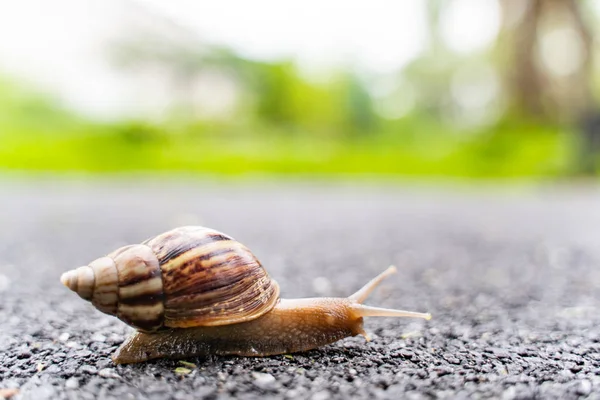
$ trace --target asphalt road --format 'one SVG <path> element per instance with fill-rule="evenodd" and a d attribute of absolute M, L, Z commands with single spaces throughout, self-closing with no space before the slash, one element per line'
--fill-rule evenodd
<path fill-rule="evenodd" d="M 259 183 L 221 184 L 191 180 L 174 182 L 125 179 L 117 181 L 29 181 L 25 183 L 4 179 L 0 183 L 0 389 L 19 389 L 13 399 L 70 399 L 305 398 L 320 400 L 332 398 L 413 399 L 446 398 L 600 398 L 600 189 L 544 188 L 505 191 L 492 186 L 469 189 L 402 186 Z M 191 364 L 162 360 L 136 365 L 114 366 L 109 357 L 131 330 L 118 320 L 98 312 L 59 283 L 62 271 L 84 264 L 124 244 L 137 242 L 178 225 L 200 224 L 226 232 L 250 247 L 278 282 L 285 298 L 329 295 L 346 296 L 390 264 L 398 265 L 399 273 L 384 284 L 367 304 L 432 312 L 433 320 L 369 318 L 365 325 L 373 340 L 368 344 L 362 337 L 350 338 L 308 353 L 260 358 L 224 357 L 186 360 Z"/>

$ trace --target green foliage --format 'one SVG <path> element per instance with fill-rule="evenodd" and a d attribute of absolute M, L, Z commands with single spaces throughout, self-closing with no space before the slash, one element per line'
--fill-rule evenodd
<path fill-rule="evenodd" d="M 245 137 L 243 133 L 210 135 L 195 132 L 173 135 L 156 127 L 130 123 L 115 127 L 104 127 L 89 134 L 83 132 L 59 137 L 34 135 L 4 138 L 0 154 L 0 167 L 13 170 L 111 172 L 144 171 L 190 172 L 236 175 L 251 173 L 300 174 L 388 174 L 412 176 L 487 177 L 551 177 L 563 174 L 569 166 L 569 136 L 550 129 L 531 129 L 524 127 L 505 133 L 502 128 L 466 139 L 442 130 L 420 134 L 419 127 L 429 125 L 414 121 L 406 124 L 404 137 L 380 132 L 369 138 L 354 138 L 346 141 L 305 135 L 289 136 L 280 131 L 262 127 L 262 134 Z"/>
<path fill-rule="evenodd" d="M 59 107 L 51 100 L 18 86 L 0 79 L 0 137 L 25 132 L 33 132 L 37 134 L 51 134 L 60 132 L 71 131 L 78 128 L 82 122 L 81 119 L 69 112 Z"/>
<path fill-rule="evenodd" d="M 468 177 L 476 178 L 555 177 L 568 173 L 575 157 L 573 135 L 560 129 L 512 119 L 474 132 L 466 132 L 441 123 L 427 114 L 414 114 L 395 121 L 382 120 L 374 114 L 370 98 L 358 79 L 350 74 L 339 74 L 331 85 L 302 80 L 292 64 L 282 63 L 252 73 L 262 94 L 254 117 L 219 121 L 175 120 L 160 125 L 142 121 L 127 121 L 111 124 L 83 120 L 55 106 L 53 102 L 7 85 L 0 86 L 0 104 L 6 112 L 0 114 L 0 170 L 106 173 L 141 171 L 182 172 L 229 175 L 259 174 L 338 175 L 368 175 Z"/>
<path fill-rule="evenodd" d="M 290 62 L 268 64 L 255 64 L 252 78 L 249 80 L 254 83 L 254 91 L 259 94 L 256 111 L 259 119 L 267 123 L 287 128 L 288 132 L 300 131 L 305 133 L 319 135 L 348 136 L 354 133 L 370 130 L 374 126 L 375 117 L 371 100 L 369 94 L 355 76 L 345 73 L 340 73 L 330 82 L 320 84 L 302 79 L 295 65 Z"/>

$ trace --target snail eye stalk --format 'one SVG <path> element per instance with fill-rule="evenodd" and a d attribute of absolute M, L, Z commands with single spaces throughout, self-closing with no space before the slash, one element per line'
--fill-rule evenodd
<path fill-rule="evenodd" d="M 431 314 L 427 313 L 422 313 L 400 310 L 366 306 L 362 304 L 384 279 L 392 275 L 397 272 L 397 268 L 395 266 L 391 266 L 371 280 L 355 293 L 347 298 L 353 302 L 350 307 L 359 317 L 369 317 L 373 316 L 384 317 L 409 317 L 422 318 L 427 320 L 431 320 Z"/>

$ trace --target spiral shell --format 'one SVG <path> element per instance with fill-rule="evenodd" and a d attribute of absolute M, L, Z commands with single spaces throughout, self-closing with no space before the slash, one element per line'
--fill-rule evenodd
<path fill-rule="evenodd" d="M 130 325 L 144 331 L 154 331 L 165 328 L 226 325 L 255 319 L 272 309 L 279 299 L 279 286 L 267 273 L 255 256 L 243 245 L 223 233 L 205 227 L 182 227 L 167 232 L 147 240 L 141 244 L 123 247 L 84 266 L 63 274 L 61 281 L 81 297 L 92 302 L 95 307 L 105 313 L 116 316 Z"/>

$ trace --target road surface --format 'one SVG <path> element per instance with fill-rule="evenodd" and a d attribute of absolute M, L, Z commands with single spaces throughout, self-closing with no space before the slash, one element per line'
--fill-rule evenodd
<path fill-rule="evenodd" d="M 19 389 L 13 399 L 73 399 L 304 398 L 316 400 L 358 398 L 385 399 L 478 398 L 600 398 L 600 190 L 593 188 L 519 188 L 398 185 L 258 182 L 224 183 L 186 179 L 167 181 L 129 178 L 91 181 L 42 179 L 22 181 L 5 178 L 0 183 L 0 389 Z M 384 318 L 367 320 L 365 326 L 373 340 L 368 343 L 361 337 L 350 338 L 308 353 L 260 358 L 220 357 L 179 361 L 163 360 L 137 365 L 114 366 L 109 357 L 131 330 L 118 320 L 100 313 L 60 284 L 60 274 L 115 249 L 180 225 L 204 225 L 226 232 L 250 247 L 280 284 L 283 298 L 348 295 L 390 264 L 398 266 L 399 273 L 384 283 L 367 304 L 433 313 L 432 321 Z"/>

